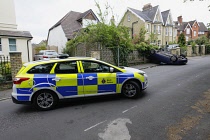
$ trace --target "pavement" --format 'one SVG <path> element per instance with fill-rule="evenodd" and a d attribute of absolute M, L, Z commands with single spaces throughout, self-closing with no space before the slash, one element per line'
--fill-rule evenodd
<path fill-rule="evenodd" d="M 12 89 L 8 89 L 6 90 L 0 91 L 0 101 L 7 100 L 7 99 L 11 99 L 11 97 Z M 157 64 L 149 63 L 146 63 L 142 64 L 133 66 L 129 66 L 131 67 L 143 70 L 144 69 L 151 68 L 157 66 Z"/>

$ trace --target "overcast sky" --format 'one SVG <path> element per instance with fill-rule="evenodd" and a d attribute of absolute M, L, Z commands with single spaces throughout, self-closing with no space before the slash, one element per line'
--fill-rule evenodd
<path fill-rule="evenodd" d="M 47 39 L 48 30 L 58 21 L 70 11 L 84 12 L 89 9 L 93 10 L 96 15 L 97 9 L 95 5 L 95 0 L 14 0 L 15 4 L 16 16 L 16 22 L 18 25 L 18 30 L 30 31 L 33 37 L 32 43 L 38 43 L 43 40 Z M 197 0 L 194 0 L 194 2 L 190 2 L 189 0 L 185 3 L 183 3 L 183 0 L 97 0 L 100 4 L 102 9 L 106 6 L 103 6 L 107 3 L 112 7 L 116 20 L 120 20 L 123 15 L 128 7 L 134 8 L 140 10 L 142 10 L 143 5 L 150 3 L 154 6 L 159 5 L 161 12 L 170 9 L 172 16 L 173 20 L 176 21 L 178 16 L 182 15 L 184 21 L 188 21 L 196 19 L 200 22 L 204 22 L 205 25 L 210 22 L 210 12 L 207 5 L 210 5 L 210 0 L 205 0 L 201 1 Z"/>

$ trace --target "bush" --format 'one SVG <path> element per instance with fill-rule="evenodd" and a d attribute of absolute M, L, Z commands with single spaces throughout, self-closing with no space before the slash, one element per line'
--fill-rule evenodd
<path fill-rule="evenodd" d="M 205 45 L 206 49 L 206 54 L 210 54 L 210 43 L 208 43 Z"/>
<path fill-rule="evenodd" d="M 152 49 L 156 49 L 154 50 L 158 49 L 158 46 L 153 45 L 149 45 L 143 42 L 139 43 L 141 44 L 136 44 L 135 47 L 137 50 L 139 54 L 139 56 L 143 56 L 147 58 L 150 56 L 151 52 Z"/>

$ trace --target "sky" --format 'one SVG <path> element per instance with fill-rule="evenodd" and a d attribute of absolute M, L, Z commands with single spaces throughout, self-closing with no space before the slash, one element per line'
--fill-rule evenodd
<path fill-rule="evenodd" d="M 33 37 L 32 42 L 38 44 L 43 40 L 47 39 L 48 30 L 57 22 L 69 12 L 69 11 L 84 12 L 90 9 L 97 15 L 98 10 L 95 5 L 95 1 L 99 3 L 102 10 L 104 11 L 106 3 L 112 8 L 116 21 L 120 20 L 128 7 L 136 9 L 141 10 L 145 4 L 151 3 L 152 7 L 153 6 L 159 5 L 161 12 L 167 10 L 171 10 L 172 17 L 174 21 L 177 21 L 177 17 L 181 15 L 183 17 L 183 21 L 190 21 L 195 19 L 199 22 L 204 22 L 205 25 L 210 22 L 210 12 L 208 6 L 210 4 L 210 0 L 196 0 L 192 1 L 188 0 L 187 2 L 183 3 L 184 0 L 18 0 L 14 0 L 15 5 L 16 17 L 16 22 L 18 26 L 18 30 L 26 31 L 30 31 Z"/>

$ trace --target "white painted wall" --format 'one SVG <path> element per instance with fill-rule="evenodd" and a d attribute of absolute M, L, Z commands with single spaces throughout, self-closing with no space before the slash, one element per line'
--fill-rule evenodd
<path fill-rule="evenodd" d="M 16 48 L 18 52 L 23 52 L 21 53 L 22 55 L 22 61 L 23 63 L 28 62 L 33 60 L 32 57 L 32 48 L 31 41 L 28 42 L 29 46 L 28 45 L 29 51 L 29 59 L 31 60 L 28 60 L 27 42 L 27 39 L 25 38 L 16 38 Z M 1 37 L 2 48 L 2 52 L 0 52 L 0 55 L 9 56 L 9 51 L 10 53 L 9 46 L 9 38 L 5 37 L 2 38 L 1 36 L 0 39 Z"/>
<path fill-rule="evenodd" d="M 63 30 L 60 24 L 59 26 L 51 30 L 50 29 L 48 40 L 48 45 L 51 46 L 57 46 L 58 48 L 58 53 L 62 53 L 63 50 L 66 46 L 67 39 Z"/>
<path fill-rule="evenodd" d="M 15 10 L 14 1 L 12 0 L 0 0 L 0 29 L 3 30 L 16 30 L 17 28 L 16 21 Z"/>
<path fill-rule="evenodd" d="M 22 61 L 23 63 L 31 61 L 33 61 L 32 50 L 32 48 L 31 41 L 27 42 L 27 38 L 26 40 L 26 38 L 18 38 L 20 39 L 16 39 L 17 50 L 18 52 L 22 52 Z M 28 47 L 27 44 L 27 43 L 28 43 Z M 29 53 L 29 57 L 28 55 Z"/>

